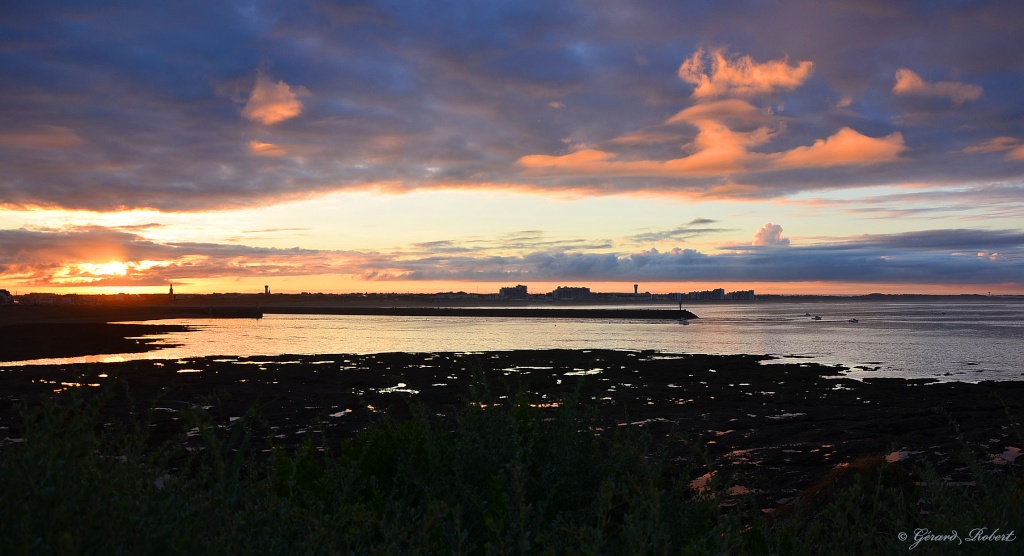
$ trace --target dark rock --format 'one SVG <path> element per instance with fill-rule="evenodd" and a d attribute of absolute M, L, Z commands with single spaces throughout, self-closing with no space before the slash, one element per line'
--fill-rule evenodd
<path fill-rule="evenodd" d="M 0 364 L 0 423 L 11 437 L 18 429 L 15 405 L 34 402 L 40 396 L 63 396 L 75 388 L 88 394 L 101 388 L 67 386 L 63 384 L 99 384 L 121 381 L 132 395 L 111 400 L 107 409 L 112 418 L 126 419 L 153 406 L 154 430 L 167 439 L 182 422 L 174 421 L 188 404 L 206 405 L 223 424 L 253 409 L 278 442 L 297 447 L 308 436 L 329 448 L 388 414 L 404 419 L 421 403 L 433 414 L 448 414 L 472 400 L 505 403 L 521 392 L 540 407 L 573 395 L 595 408 L 598 425 L 608 432 L 626 422 L 649 431 L 654 441 L 652 449 L 681 474 L 685 463 L 702 463 L 704 457 L 738 484 L 751 489 L 761 504 L 770 506 L 815 484 L 841 464 L 884 456 L 894 448 L 922 452 L 921 456 L 956 470 L 954 454 L 963 445 L 1019 446 L 1020 439 L 1012 436 L 1011 417 L 1024 416 L 1024 382 L 938 383 L 892 379 L 856 381 L 843 377 L 842 369 L 811 364 L 761 364 L 769 356 L 672 355 L 652 352 L 541 350 L 482 353 L 387 354 L 209 358 L 169 361 L 146 360 L 112 364 L 6 367 Z"/>

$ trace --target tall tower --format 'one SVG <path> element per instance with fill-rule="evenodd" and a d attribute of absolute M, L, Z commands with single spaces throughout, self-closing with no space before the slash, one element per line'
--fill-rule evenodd
<path fill-rule="evenodd" d="M 270 290 L 269 285 L 265 285 L 265 295 L 270 295 Z"/>
<path fill-rule="evenodd" d="M 638 295 L 638 284 L 634 284 L 634 295 Z"/>
<path fill-rule="evenodd" d="M 169 300 L 172 301 L 174 300 L 174 296 L 173 283 L 169 283 Z"/>

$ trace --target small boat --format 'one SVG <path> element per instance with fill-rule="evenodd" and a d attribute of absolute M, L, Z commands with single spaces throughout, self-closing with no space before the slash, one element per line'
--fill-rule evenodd
<path fill-rule="evenodd" d="M 812 316 L 812 320 L 819 321 L 817 320 L 821 320 L 821 317 L 817 315 L 813 317 Z"/>
<path fill-rule="evenodd" d="M 811 315 L 808 311 L 807 313 L 805 313 L 806 318 L 807 317 L 811 317 Z"/>
<path fill-rule="evenodd" d="M 852 318 L 848 320 L 848 322 L 853 323 L 857 323 L 860 321 L 856 318 Z"/>
<path fill-rule="evenodd" d="M 681 317 L 680 319 L 679 317 L 678 323 L 682 325 L 689 325 L 689 322 L 687 318 Z"/>

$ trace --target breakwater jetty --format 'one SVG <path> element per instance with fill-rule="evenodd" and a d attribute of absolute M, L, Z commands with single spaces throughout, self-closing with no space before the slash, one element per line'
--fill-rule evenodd
<path fill-rule="evenodd" d="M 578 307 L 574 308 L 550 307 L 498 307 L 346 306 L 319 304 L 313 305 L 255 305 L 235 303 L 211 304 L 196 304 L 191 305 L 181 304 L 102 306 L 64 305 L 19 305 L 5 306 L 0 312 L 0 326 L 37 322 L 100 322 L 141 321 L 189 318 L 259 318 L 268 314 L 346 315 L 504 318 L 612 319 L 655 320 L 697 319 L 697 315 L 685 310 L 657 308 L 624 308 Z"/>
<path fill-rule="evenodd" d="M 697 315 L 685 310 L 671 309 L 625 309 L 603 308 L 481 308 L 403 307 L 330 307 L 318 306 L 314 307 L 300 306 L 265 306 L 261 308 L 264 314 L 316 314 L 394 316 L 513 318 L 610 319 L 655 320 L 675 320 L 681 317 L 688 319 L 697 319 Z"/>

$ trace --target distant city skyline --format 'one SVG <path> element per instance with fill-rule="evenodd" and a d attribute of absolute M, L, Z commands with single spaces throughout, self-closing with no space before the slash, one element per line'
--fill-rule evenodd
<path fill-rule="evenodd" d="M 206 293 L 231 291 L 297 293 L 491 291 L 520 282 L 541 289 L 578 285 L 601 291 L 690 291 L 718 287 L 770 294 L 961 293 L 1024 294 L 1024 58 L 1019 54 L 1024 7 L 1015 0 L 951 3 L 866 1 L 829 3 L 665 1 L 619 4 L 555 1 L 339 4 L 36 2 L 13 0 L 0 5 L 0 288 L 13 292 L 114 293 Z"/>

